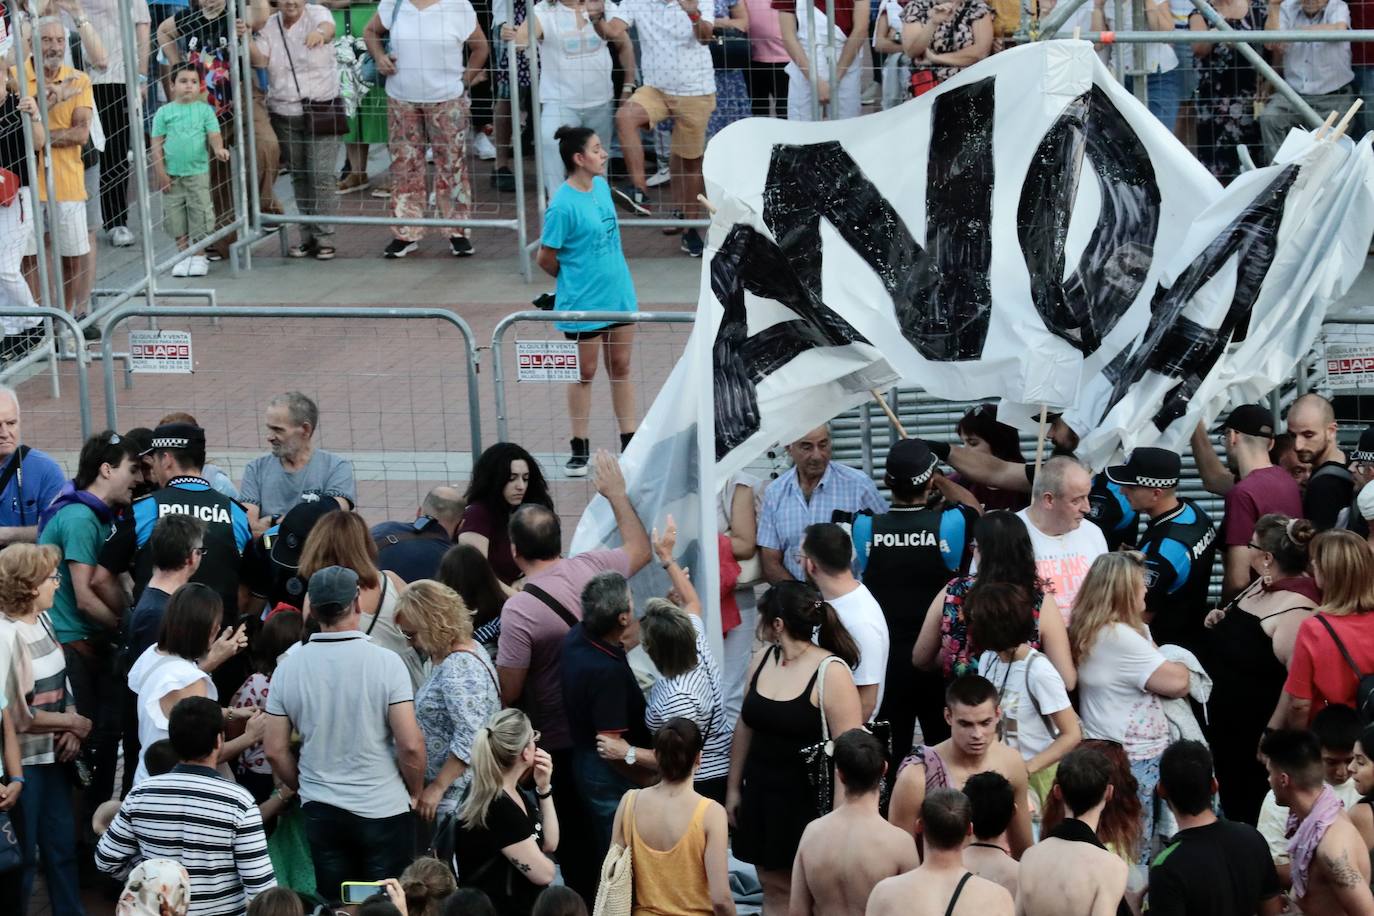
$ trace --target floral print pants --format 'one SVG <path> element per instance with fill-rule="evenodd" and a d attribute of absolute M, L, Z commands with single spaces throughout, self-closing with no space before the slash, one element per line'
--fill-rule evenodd
<path fill-rule="evenodd" d="M 465 152 L 469 107 L 468 97 L 463 97 L 434 103 L 411 103 L 388 99 L 389 148 L 392 161 L 391 165 L 393 214 L 398 218 L 421 218 L 425 215 L 428 192 L 426 149 L 433 150 L 434 190 L 439 217 L 446 219 L 467 219 L 470 215 L 472 193 Z M 425 234 L 423 226 L 401 226 L 391 228 L 396 238 L 406 241 L 419 241 Z M 465 229 L 454 228 L 447 231 L 451 237 L 465 236 Z"/>

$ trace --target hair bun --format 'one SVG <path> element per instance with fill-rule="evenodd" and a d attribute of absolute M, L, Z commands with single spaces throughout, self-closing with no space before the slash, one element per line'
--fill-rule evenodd
<path fill-rule="evenodd" d="M 1289 520 L 1285 527 L 1285 535 L 1293 544 L 1305 550 L 1317 532 L 1315 527 L 1311 521 L 1301 518 L 1294 518 Z"/>

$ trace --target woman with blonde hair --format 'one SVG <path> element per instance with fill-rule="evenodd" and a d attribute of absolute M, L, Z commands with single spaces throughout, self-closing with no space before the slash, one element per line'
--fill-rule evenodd
<path fill-rule="evenodd" d="M 407 641 L 395 623 L 395 606 L 406 584 L 393 573 L 380 571 L 376 565 L 377 548 L 362 517 L 353 511 L 334 511 L 317 520 L 303 546 L 299 563 L 298 578 L 306 583 L 316 571 L 331 566 L 340 566 L 351 570 L 358 575 L 358 601 L 362 615 L 359 627 L 373 642 L 397 653 L 405 664 L 414 689 L 418 690 L 429 675 L 430 666 Z"/>
<path fill-rule="evenodd" d="M 420 580 L 411 584 L 396 601 L 395 622 L 413 648 L 423 653 L 434 664 L 430 675 L 415 695 L 415 713 L 426 741 L 426 786 L 420 796 L 416 811 L 428 822 L 454 814 L 470 779 L 474 735 L 501 706 L 497 675 L 487 653 L 473 640 L 472 614 L 454 590 L 434 580 Z"/>
<path fill-rule="evenodd" d="M 1093 563 L 1077 595 L 1069 628 L 1070 644 L 1077 667 L 1081 720 L 1084 737 L 1115 742 L 1123 746 L 1138 786 L 1142 820 L 1140 864 L 1148 867 L 1154 826 L 1154 792 L 1159 780 L 1159 763 L 1170 737 L 1161 699 L 1184 697 L 1189 689 L 1189 671 L 1183 664 L 1166 660 L 1153 641 L 1143 617 L 1146 591 L 1143 554 L 1131 551 L 1100 555 Z"/>
<path fill-rule="evenodd" d="M 1309 552 L 1314 580 L 1322 595 L 1322 602 L 1316 613 L 1299 627 L 1283 691 L 1269 724 L 1273 728 L 1307 729 L 1313 716 L 1327 705 L 1340 704 L 1352 706 L 1366 719 L 1371 710 L 1361 708 L 1358 690 L 1361 674 L 1374 673 L 1374 581 L 1374 555 L 1364 540 L 1349 530 L 1331 530 L 1320 533 L 1312 540 Z"/>
<path fill-rule="evenodd" d="M 72 810 L 72 786 L 64 764 L 74 759 L 93 724 L 78 713 L 73 699 L 66 691 L 66 662 L 47 615 L 59 584 L 60 550 L 50 545 L 13 544 L 0 553 L 0 682 L 20 737 L 23 788 L 11 816 L 18 829 L 23 857 L 22 900 L 30 901 L 40 853 L 53 912 L 81 912 L 76 859 L 76 826 Z"/>
<path fill-rule="evenodd" d="M 458 826 L 454 836 L 454 857 L 460 887 L 478 889 L 486 893 L 498 911 L 507 916 L 528 916 L 541 889 L 554 882 L 557 867 L 550 856 L 558 847 L 559 829 L 551 788 L 553 765 L 549 752 L 537 747 L 539 736 L 523 711 L 508 708 L 493 715 L 473 738 L 471 783 L 460 808 Z M 533 794 L 521 789 L 519 783 L 532 772 L 535 790 Z"/>
<path fill-rule="evenodd" d="M 402 873 L 399 880 L 405 896 L 407 916 L 437 916 L 445 900 L 458 888 L 450 866 L 431 855 L 414 860 Z"/>

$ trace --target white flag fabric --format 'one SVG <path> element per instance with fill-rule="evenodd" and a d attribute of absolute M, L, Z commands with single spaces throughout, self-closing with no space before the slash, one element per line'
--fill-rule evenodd
<path fill-rule="evenodd" d="M 926 95 L 888 111 L 845 121 L 806 123 L 753 118 L 729 126 L 711 141 L 703 164 L 708 196 L 718 207 L 710 230 L 692 343 L 648 412 L 623 460 L 635 506 L 649 525 L 674 511 L 683 543 L 714 534 L 714 520 L 692 506 L 713 504 L 717 485 L 773 444 L 787 441 L 868 398 L 870 388 L 900 382 L 948 399 L 992 398 L 1061 410 L 1084 441 L 1079 455 L 1100 468 L 1125 445 L 1179 445 L 1199 420 L 1210 420 L 1231 395 L 1255 398 L 1285 378 L 1312 340 L 1328 305 L 1354 282 L 1374 228 L 1370 144 L 1291 136 L 1279 164 L 1247 174 L 1225 189 L 1111 76 L 1086 41 L 1036 42 L 992 56 Z M 603 500 L 587 509 L 574 538 L 574 551 L 614 541 L 614 522 Z M 713 407 L 712 430 L 700 437 L 699 415 Z"/>

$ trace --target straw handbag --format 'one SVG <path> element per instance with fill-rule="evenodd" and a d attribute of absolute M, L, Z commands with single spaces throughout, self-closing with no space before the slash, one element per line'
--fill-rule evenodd
<path fill-rule="evenodd" d="M 593 916 L 631 916 L 633 907 L 633 870 L 631 849 L 614 843 L 609 850 L 601 868 L 601 875 L 593 910 Z"/>

